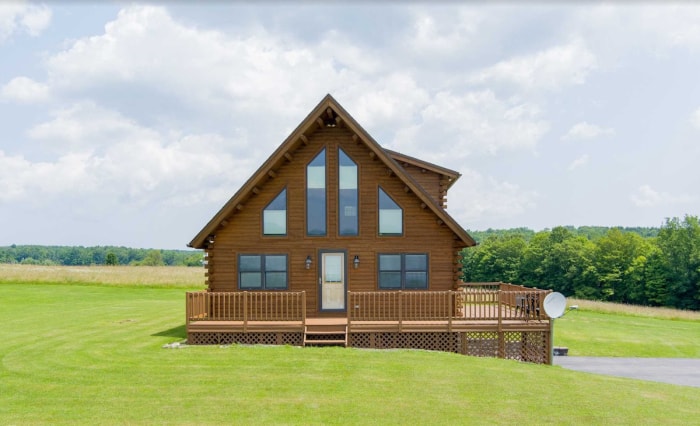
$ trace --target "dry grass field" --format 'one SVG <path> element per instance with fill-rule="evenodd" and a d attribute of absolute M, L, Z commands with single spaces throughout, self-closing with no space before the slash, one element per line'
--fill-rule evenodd
<path fill-rule="evenodd" d="M 123 285 L 166 287 L 204 288 L 204 269 L 200 267 L 190 267 L 174 266 L 160 267 L 138 266 L 52 266 L 5 264 L 0 264 L 0 282 L 9 282 L 20 283 L 24 282 L 66 284 Z"/>
<path fill-rule="evenodd" d="M 629 315 L 654 318 L 678 320 L 691 320 L 696 321 L 700 320 L 700 312 L 696 311 L 681 310 L 669 308 L 651 307 L 605 302 L 568 298 L 568 306 L 576 305 L 581 309 L 594 312 Z"/>

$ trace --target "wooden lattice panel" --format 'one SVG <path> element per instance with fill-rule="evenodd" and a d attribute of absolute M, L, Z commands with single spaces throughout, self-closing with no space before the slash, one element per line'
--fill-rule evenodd
<path fill-rule="evenodd" d="M 504 358 L 518 360 L 522 360 L 523 349 L 525 344 L 524 340 L 524 336 L 526 333 L 517 331 L 519 332 L 503 332 L 504 348 Z"/>
<path fill-rule="evenodd" d="M 383 333 L 352 333 L 350 336 L 350 346 L 364 348 L 389 349 L 419 349 L 459 353 L 461 340 L 458 333 L 441 333 L 437 332 L 433 333 L 406 333 L 387 332 Z"/>
<path fill-rule="evenodd" d="M 499 344 L 497 332 L 466 332 L 466 348 L 465 355 L 484 357 L 498 357 L 498 348 Z"/>
<path fill-rule="evenodd" d="M 549 359 L 549 351 L 548 332 L 540 331 L 536 332 L 524 332 L 523 335 L 522 360 L 524 361 L 536 363 L 547 363 Z"/>
<path fill-rule="evenodd" d="M 301 346 L 303 341 L 303 333 L 250 333 L 204 332 L 202 333 L 189 333 L 188 343 L 194 345 L 219 345 L 242 344 L 255 345 L 253 344 L 276 345 L 290 345 Z"/>

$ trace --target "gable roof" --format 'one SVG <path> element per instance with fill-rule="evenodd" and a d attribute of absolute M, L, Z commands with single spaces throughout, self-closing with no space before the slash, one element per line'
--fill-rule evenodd
<path fill-rule="evenodd" d="M 446 189 L 449 189 L 462 175 L 458 172 L 417 158 L 395 151 L 384 148 L 384 151 L 388 153 L 390 157 L 400 164 L 407 165 L 412 165 L 418 168 L 423 169 L 445 176 L 448 181 L 448 185 Z"/>
<path fill-rule="evenodd" d="M 215 234 L 218 227 L 227 225 L 227 218 L 244 207 L 247 199 L 260 192 L 260 188 L 267 180 L 275 177 L 277 169 L 286 162 L 293 160 L 293 153 L 300 145 L 309 143 L 308 136 L 320 127 L 342 125 L 347 127 L 353 134 L 354 140 L 364 143 L 372 155 L 385 164 L 406 186 L 412 192 L 420 199 L 423 205 L 432 210 L 437 217 L 467 246 L 477 245 L 471 236 L 427 193 L 425 189 L 412 178 L 394 159 L 391 154 L 400 155 L 408 162 L 418 162 L 425 166 L 443 170 L 447 176 L 453 175 L 460 176 L 457 172 L 397 153 L 383 149 L 329 93 L 320 102 L 285 140 L 194 238 L 187 246 L 204 249 L 210 236 Z"/>

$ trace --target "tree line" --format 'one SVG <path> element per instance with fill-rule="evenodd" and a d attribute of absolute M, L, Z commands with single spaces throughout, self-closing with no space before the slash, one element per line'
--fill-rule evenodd
<path fill-rule="evenodd" d="M 13 245 L 0 248 L 0 263 L 8 263 L 50 265 L 85 266 L 94 265 L 124 265 L 147 266 L 202 266 L 203 255 L 201 251 L 185 250 L 172 250 L 140 249 L 111 246 L 97 246 L 93 247 L 73 246 L 57 246 Z"/>
<path fill-rule="evenodd" d="M 659 228 L 641 228 L 559 227 L 538 232 L 523 228 L 510 230 L 475 232 L 471 233 L 481 244 L 463 251 L 463 280 L 469 282 L 502 281 L 561 292 L 566 295 L 586 299 L 652 306 L 663 306 L 683 309 L 700 310 L 700 225 L 696 216 L 686 216 L 682 219 L 670 218 Z"/>

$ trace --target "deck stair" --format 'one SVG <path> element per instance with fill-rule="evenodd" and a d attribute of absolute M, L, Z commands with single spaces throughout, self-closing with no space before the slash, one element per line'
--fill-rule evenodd
<path fill-rule="evenodd" d="M 303 346 L 340 346 L 347 347 L 348 339 L 347 324 L 316 324 L 314 325 L 306 325 L 305 328 Z"/>

